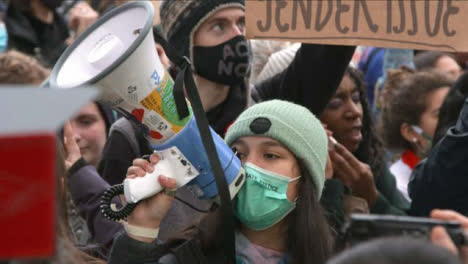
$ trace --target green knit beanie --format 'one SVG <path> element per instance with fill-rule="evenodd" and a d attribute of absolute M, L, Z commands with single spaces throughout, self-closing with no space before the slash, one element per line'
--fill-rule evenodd
<path fill-rule="evenodd" d="M 266 136 L 274 139 L 280 142 L 288 148 L 299 159 L 303 160 L 316 186 L 317 196 L 320 199 L 325 180 L 325 169 L 327 160 L 328 146 L 328 140 L 324 129 L 320 121 L 306 108 L 289 102 L 278 100 L 273 100 L 254 105 L 243 112 L 231 126 L 227 131 L 225 139 L 226 143 L 230 145 L 239 138 L 245 136 Z"/>

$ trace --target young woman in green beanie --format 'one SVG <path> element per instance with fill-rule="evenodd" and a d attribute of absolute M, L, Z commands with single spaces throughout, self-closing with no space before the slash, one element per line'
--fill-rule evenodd
<path fill-rule="evenodd" d="M 246 182 L 234 199 L 234 207 L 238 225 L 236 229 L 236 262 L 240 264 L 285 263 L 325 263 L 331 253 L 333 241 L 319 202 L 325 181 L 325 168 L 327 160 L 328 144 L 327 136 L 319 120 L 307 108 L 284 101 L 274 100 L 255 105 L 244 111 L 228 130 L 225 139 L 241 160 L 246 173 Z M 205 216 L 194 228 L 187 229 L 178 239 L 170 240 L 163 244 L 147 238 L 130 233 L 123 234 L 115 239 L 109 263 L 183 263 L 174 256 L 178 252 L 170 251 L 189 239 L 194 238 L 203 255 L 212 263 L 223 263 L 215 258 L 222 254 L 218 215 L 216 211 Z M 139 204 L 128 218 L 128 224 L 145 228 L 156 229 L 165 215 L 173 200 L 169 192 L 162 192 Z M 154 164 L 158 163 L 158 155 L 152 155 L 149 162 L 142 159 L 136 159 L 128 170 L 127 178 L 143 177 L 146 172 L 152 172 Z M 172 189 L 176 187 L 174 180 L 160 175 L 159 182 L 165 189 Z"/>

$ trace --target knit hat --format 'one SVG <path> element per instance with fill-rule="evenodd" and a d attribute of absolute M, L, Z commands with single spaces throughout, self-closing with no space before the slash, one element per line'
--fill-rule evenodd
<path fill-rule="evenodd" d="M 325 168 L 327 160 L 328 146 L 328 140 L 324 129 L 320 121 L 306 108 L 289 102 L 278 100 L 273 100 L 254 105 L 243 112 L 228 130 L 225 139 L 226 143 L 230 145 L 239 138 L 245 136 L 266 136 L 274 139 L 285 145 L 299 159 L 303 160 L 315 184 L 318 198 L 320 199 L 325 180 Z"/>
<path fill-rule="evenodd" d="M 297 51 L 300 47 L 301 43 L 297 43 L 284 49 L 278 51 L 272 54 L 268 59 L 264 67 L 257 77 L 254 83 L 259 83 L 276 75 L 284 71 L 292 62 L 295 56 Z"/>
<path fill-rule="evenodd" d="M 214 13 L 222 9 L 230 7 L 237 7 L 245 9 L 245 0 L 164 0 L 160 7 L 160 15 L 163 35 L 170 44 L 178 51 L 183 52 L 181 55 L 190 57 L 190 52 L 193 45 L 193 37 L 194 33 L 202 23 Z"/>

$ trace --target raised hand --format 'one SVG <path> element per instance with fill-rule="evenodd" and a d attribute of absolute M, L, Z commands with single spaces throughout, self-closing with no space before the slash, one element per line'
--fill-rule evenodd
<path fill-rule="evenodd" d="M 172 178 L 161 175 L 157 179 L 165 190 L 149 198 L 139 202 L 138 206 L 134 209 L 132 213 L 127 219 L 129 224 L 142 227 L 151 228 L 158 228 L 162 220 L 171 206 L 174 199 L 176 185 L 176 181 Z M 140 177 L 144 177 L 148 173 L 152 173 L 154 170 L 154 165 L 158 163 L 160 157 L 156 154 L 152 154 L 150 157 L 150 161 L 143 159 L 135 159 L 132 166 L 128 169 L 126 178 L 129 179 Z M 139 237 L 134 237 L 135 239 L 143 241 L 150 242 L 143 238 Z"/>
<path fill-rule="evenodd" d="M 354 195 L 364 198 L 367 202 L 370 209 L 375 203 L 379 194 L 374 182 L 373 174 L 371 168 L 366 164 L 361 162 L 350 152 L 342 145 L 336 142 L 334 149 L 329 152 L 331 160 L 333 165 L 334 177 L 340 179 L 346 185 L 352 189 Z"/>

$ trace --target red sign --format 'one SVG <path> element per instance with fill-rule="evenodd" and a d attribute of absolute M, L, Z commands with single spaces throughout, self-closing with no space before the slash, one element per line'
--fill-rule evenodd
<path fill-rule="evenodd" d="M 2 238 L 0 242 L 0 259 L 7 259 L 27 257 L 40 258 L 46 258 L 52 256 L 55 250 L 56 210 L 56 181 L 55 136 L 51 134 L 39 134 L 41 135 L 7 136 L 0 136 L 0 225 L 2 229 Z"/>

